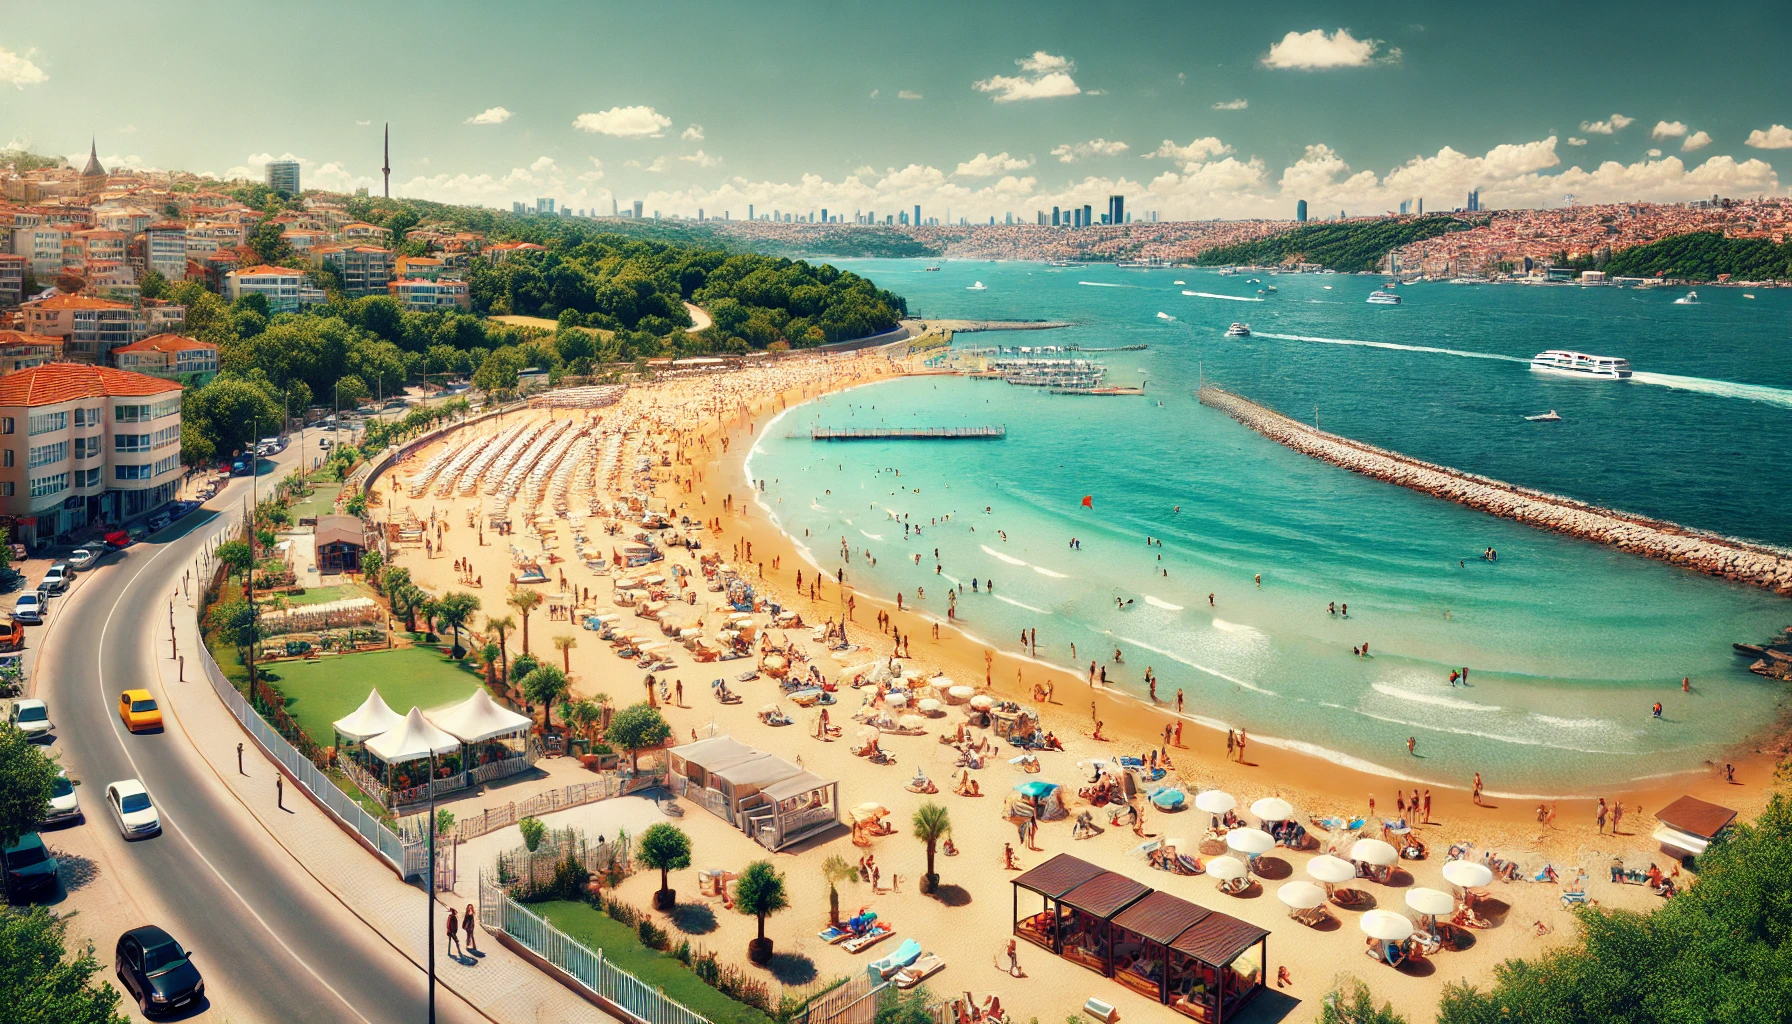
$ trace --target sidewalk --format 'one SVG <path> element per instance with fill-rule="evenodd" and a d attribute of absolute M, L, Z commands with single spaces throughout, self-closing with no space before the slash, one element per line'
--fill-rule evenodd
<path fill-rule="evenodd" d="M 290 779 L 285 782 L 284 811 L 276 806 L 274 763 L 266 759 L 212 690 L 203 673 L 203 653 L 195 616 L 198 593 L 196 579 L 175 602 L 178 650 L 187 660 L 182 683 L 180 665 L 170 654 L 166 607 L 144 610 L 153 622 L 161 691 L 176 713 L 176 726 L 222 782 L 281 847 L 375 933 L 421 968 L 428 951 L 420 912 L 424 906 L 423 889 L 401 882 L 389 866 L 350 837 Z M 481 929 L 479 955 L 457 959 L 442 951 L 447 907 L 439 902 L 432 908 L 438 981 L 497 1024 L 543 1020 L 614 1019 L 512 953 Z M 237 743 L 243 743 L 243 774 L 237 771 Z"/>

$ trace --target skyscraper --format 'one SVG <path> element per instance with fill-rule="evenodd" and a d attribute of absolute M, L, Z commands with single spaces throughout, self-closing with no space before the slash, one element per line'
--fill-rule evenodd
<path fill-rule="evenodd" d="M 1424 212 L 1423 198 L 1419 197 L 1416 201 L 1416 214 L 1422 216 Z"/>
<path fill-rule="evenodd" d="M 1060 208 L 1056 206 L 1052 207 L 1051 219 L 1051 225 L 1055 227 L 1061 226 L 1060 221 Z"/>
<path fill-rule="evenodd" d="M 828 212 L 826 208 L 821 208 L 821 220 L 824 224 L 828 222 Z"/>
<path fill-rule="evenodd" d="M 1125 223 L 1124 206 L 1124 198 L 1120 195 L 1110 195 L 1108 203 L 1108 223 L 1118 225 Z"/>
<path fill-rule="evenodd" d="M 295 160 L 277 160 L 268 162 L 265 169 L 266 183 L 271 190 L 288 195 L 297 195 L 301 190 L 300 164 Z"/>
<path fill-rule="evenodd" d="M 1480 212 L 1480 206 L 1479 191 L 1477 189 L 1469 191 L 1467 201 L 1467 212 Z"/>
<path fill-rule="evenodd" d="M 633 217 L 638 220 L 642 217 L 643 209 L 643 201 L 636 199 L 633 203 Z"/>
<path fill-rule="evenodd" d="M 749 203 L 748 216 L 748 220 L 752 222 L 755 218 L 754 211 L 754 205 Z"/>
<path fill-rule="evenodd" d="M 383 194 L 385 198 L 390 198 L 390 171 L 389 123 L 386 123 L 384 130 L 384 157 L 382 170 L 383 176 Z"/>
<path fill-rule="evenodd" d="M 915 204 L 913 211 L 913 218 L 911 222 L 913 226 L 920 226 L 921 222 L 921 209 L 919 204 Z"/>
<path fill-rule="evenodd" d="M 1298 223 L 1305 223 L 1308 218 L 1308 208 L 1306 200 L 1302 199 L 1297 202 L 1296 217 Z"/>
<path fill-rule="evenodd" d="M 1085 204 L 1082 210 L 1082 225 L 1085 227 L 1091 226 L 1093 222 L 1092 217 L 1092 204 Z"/>

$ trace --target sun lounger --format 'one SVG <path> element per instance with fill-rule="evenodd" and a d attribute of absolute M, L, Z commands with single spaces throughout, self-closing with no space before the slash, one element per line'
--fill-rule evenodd
<path fill-rule="evenodd" d="M 874 925 L 870 931 L 842 942 L 840 947 L 851 953 L 856 954 L 883 940 L 894 934 L 894 930 L 886 925 L 879 923 Z"/>
<path fill-rule="evenodd" d="M 867 965 L 868 973 L 874 981 L 881 981 L 916 961 L 922 953 L 922 948 L 917 940 L 911 938 L 905 940 L 894 952 Z"/>
<path fill-rule="evenodd" d="M 1586 904 L 1588 901 L 1588 895 L 1583 891 L 1564 891 L 1560 896 L 1563 906 L 1567 907 L 1579 904 Z"/>
<path fill-rule="evenodd" d="M 912 988 L 944 967 L 946 962 L 938 955 L 929 953 L 921 957 L 895 975 L 894 982 L 898 989 L 906 990 Z"/>
<path fill-rule="evenodd" d="M 828 928 L 818 933 L 818 938 L 830 945 L 834 945 L 844 941 L 852 936 L 852 932 L 840 926 L 835 925 Z"/>

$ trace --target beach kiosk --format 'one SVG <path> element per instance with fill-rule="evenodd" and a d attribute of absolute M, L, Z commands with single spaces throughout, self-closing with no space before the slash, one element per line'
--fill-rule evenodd
<path fill-rule="evenodd" d="M 535 758 L 527 739 L 533 720 L 497 704 L 483 687 L 475 690 L 464 702 L 438 717 L 437 726 L 461 741 L 462 763 L 471 776 L 470 784 L 478 785 L 522 772 L 534 764 Z"/>
<path fill-rule="evenodd" d="M 1057 954 L 1060 950 L 1061 924 L 1066 911 L 1059 902 L 1064 895 L 1103 872 L 1101 868 L 1068 854 L 1061 853 L 1013 879 L 1013 934 Z M 1024 890 L 1040 898 L 1044 907 L 1038 912 L 1022 917 L 1019 909 L 1019 893 Z"/>
<path fill-rule="evenodd" d="M 1223 1024 L 1263 989 L 1267 962 L 1267 930 L 1216 911 L 1195 924 L 1171 942 L 1166 1004 L 1181 1014 L 1212 1024 Z"/>
<path fill-rule="evenodd" d="M 838 819 L 837 782 L 820 778 L 787 761 L 723 736 L 668 749 L 670 785 L 674 793 L 692 799 L 774 851 L 834 826 Z"/>
<path fill-rule="evenodd" d="M 327 574 L 358 571 L 363 556 L 369 544 L 363 520 L 357 516 L 341 514 L 319 515 L 314 530 L 314 539 L 316 563 L 320 572 Z"/>
<path fill-rule="evenodd" d="M 1059 902 L 1066 912 L 1060 922 L 1060 956 L 1103 975 L 1110 975 L 1112 950 L 1110 928 L 1111 919 L 1152 892 L 1150 888 L 1128 877 L 1112 871 L 1104 871 L 1064 895 Z"/>
<path fill-rule="evenodd" d="M 1731 824 L 1737 815 L 1735 810 L 1689 796 L 1683 796 L 1655 814 L 1660 825 L 1652 835 L 1665 852 L 1684 862 L 1703 854 L 1711 842 Z"/>
<path fill-rule="evenodd" d="M 775 851 L 832 828 L 838 823 L 838 783 L 805 771 L 763 787 L 754 797 L 744 800 L 741 806 L 741 827 L 762 846 Z"/>
<path fill-rule="evenodd" d="M 415 763 L 430 760 L 433 753 L 435 770 L 434 793 L 439 794 L 464 788 L 465 782 L 460 766 L 461 741 L 427 721 L 419 708 L 413 707 L 399 725 L 385 733 L 368 739 L 364 746 L 371 758 L 370 765 L 376 777 L 384 780 L 383 802 L 392 807 L 427 799 L 430 791 L 424 787 L 430 776 L 430 765 Z"/>

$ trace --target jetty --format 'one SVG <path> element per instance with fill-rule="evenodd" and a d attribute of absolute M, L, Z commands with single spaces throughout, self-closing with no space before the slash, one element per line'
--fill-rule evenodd
<path fill-rule="evenodd" d="M 1419 491 L 1501 517 L 1645 556 L 1706 574 L 1792 596 L 1792 551 L 1708 532 L 1665 521 L 1601 507 L 1423 461 L 1317 429 L 1210 384 L 1195 392 L 1201 404 L 1220 410 L 1246 426 L 1287 447 L 1360 474 Z"/>
<path fill-rule="evenodd" d="M 1141 396 L 1145 394 L 1143 386 L 1099 386 L 1079 387 L 1050 387 L 1050 393 L 1057 395 L 1120 396 Z"/>
<path fill-rule="evenodd" d="M 942 427 L 813 427 L 809 438 L 818 441 L 998 439 L 1005 438 L 1005 425 L 990 426 Z"/>

